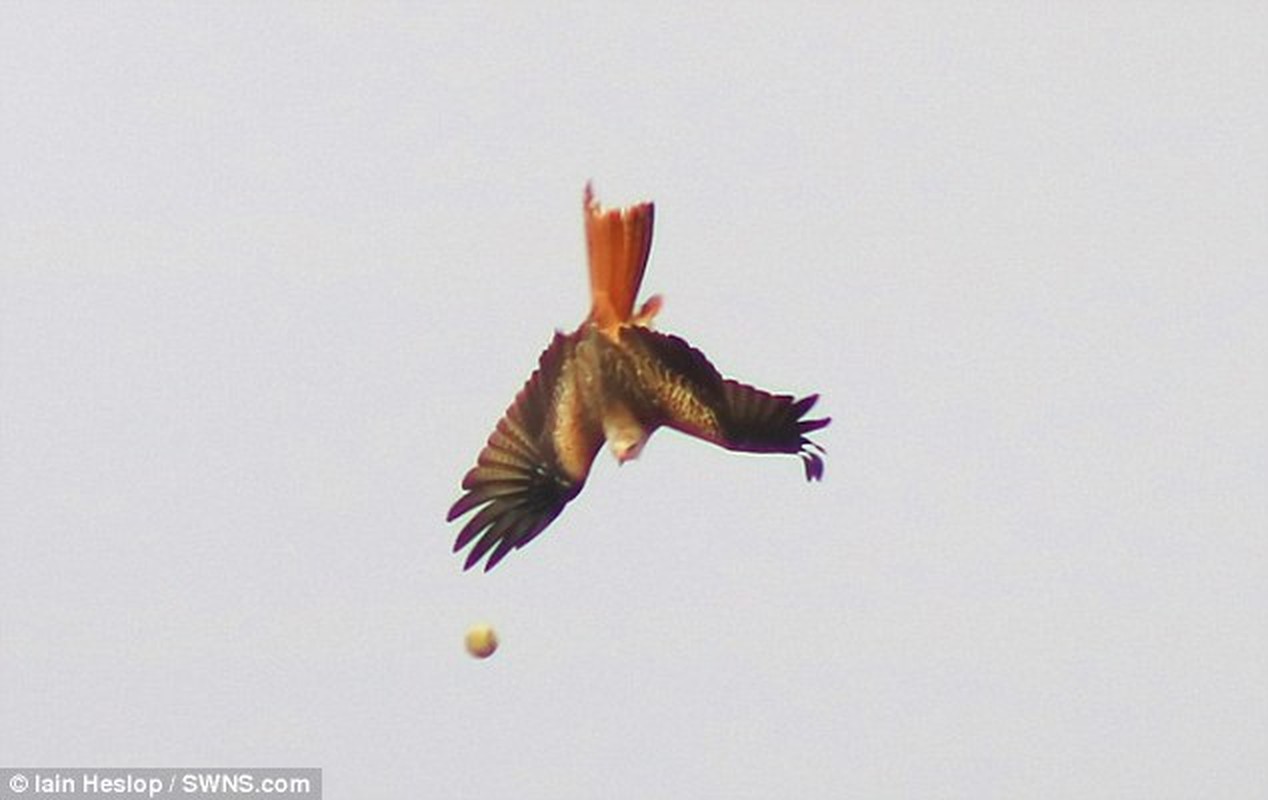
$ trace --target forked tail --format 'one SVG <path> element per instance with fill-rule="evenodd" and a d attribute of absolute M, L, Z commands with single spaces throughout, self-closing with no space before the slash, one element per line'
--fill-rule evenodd
<path fill-rule="evenodd" d="M 587 182 L 584 194 L 584 216 L 588 251 L 592 306 L 588 320 L 613 337 L 621 326 L 631 324 L 646 326 L 661 307 L 659 295 L 649 299 L 635 316 L 633 310 L 650 252 L 653 228 L 654 205 L 646 202 L 620 209 L 606 209 L 595 201 L 591 187 Z"/>

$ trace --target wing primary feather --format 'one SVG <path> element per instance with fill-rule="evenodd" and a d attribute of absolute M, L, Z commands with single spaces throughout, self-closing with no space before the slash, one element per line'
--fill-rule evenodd
<path fill-rule="evenodd" d="M 543 531 L 581 490 L 586 476 L 573 474 L 560 462 L 554 439 L 561 397 L 577 395 L 560 391 L 575 344 L 574 338 L 558 332 L 540 357 L 538 366 L 496 426 L 472 469 L 464 476 L 461 485 L 464 492 L 447 511 L 448 522 L 475 511 L 454 540 L 455 553 L 471 545 L 463 569 L 471 569 L 487 555 L 486 570 L 491 569 L 509 553 Z M 583 456 L 585 472 L 602 442 L 602 431 L 576 430 L 583 439 L 576 448 Z"/>

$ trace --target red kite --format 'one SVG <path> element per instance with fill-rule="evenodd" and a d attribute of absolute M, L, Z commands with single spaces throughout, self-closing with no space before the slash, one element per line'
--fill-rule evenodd
<path fill-rule="evenodd" d="M 486 571 L 540 534 L 582 489 L 594 459 L 605 440 L 619 463 L 636 458 L 654 430 L 664 425 L 733 451 L 796 454 L 803 460 L 807 481 L 823 477 L 822 449 L 805 435 L 828 425 L 830 418 L 804 419 L 819 397 L 772 394 L 722 376 L 703 354 L 678 337 L 650 329 L 662 300 L 654 295 L 634 314 L 634 305 L 650 252 L 654 211 L 651 202 L 620 209 L 605 209 L 595 202 L 588 184 L 583 198 L 591 290 L 591 313 L 570 335 L 558 332 L 541 356 L 538 367 L 504 415 L 460 486 L 467 492 L 448 510 L 448 522 L 475 510 L 456 538 L 455 553 L 475 541 L 464 565 L 468 570 L 487 555 Z"/>

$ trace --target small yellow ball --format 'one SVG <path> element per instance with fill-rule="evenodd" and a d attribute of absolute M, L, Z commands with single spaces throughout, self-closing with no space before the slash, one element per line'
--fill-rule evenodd
<path fill-rule="evenodd" d="M 489 624 L 480 623 L 468 628 L 465 639 L 466 649 L 473 657 L 481 659 L 487 658 L 495 652 L 498 646 L 497 634 Z"/>

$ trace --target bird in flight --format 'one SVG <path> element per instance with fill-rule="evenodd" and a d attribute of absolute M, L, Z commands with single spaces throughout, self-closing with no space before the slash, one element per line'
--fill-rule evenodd
<path fill-rule="evenodd" d="M 702 353 L 677 336 L 652 330 L 651 323 L 661 307 L 661 298 L 653 295 L 635 313 L 634 306 L 650 252 L 654 213 L 651 202 L 613 210 L 598 205 L 587 183 L 583 203 L 591 292 L 591 310 L 573 333 L 557 332 L 539 359 L 538 367 L 506 412 L 460 485 L 465 492 L 448 511 L 448 522 L 474 511 L 455 539 L 454 553 L 474 543 L 463 566 L 468 570 L 487 556 L 486 571 L 539 535 L 580 491 L 605 440 L 619 464 L 636 458 L 655 429 L 665 426 L 734 451 L 796 454 L 803 460 L 807 481 L 822 478 L 824 450 L 806 437 L 829 424 L 830 418 L 805 419 L 819 395 L 800 398 L 767 392 L 722 376 Z"/>

